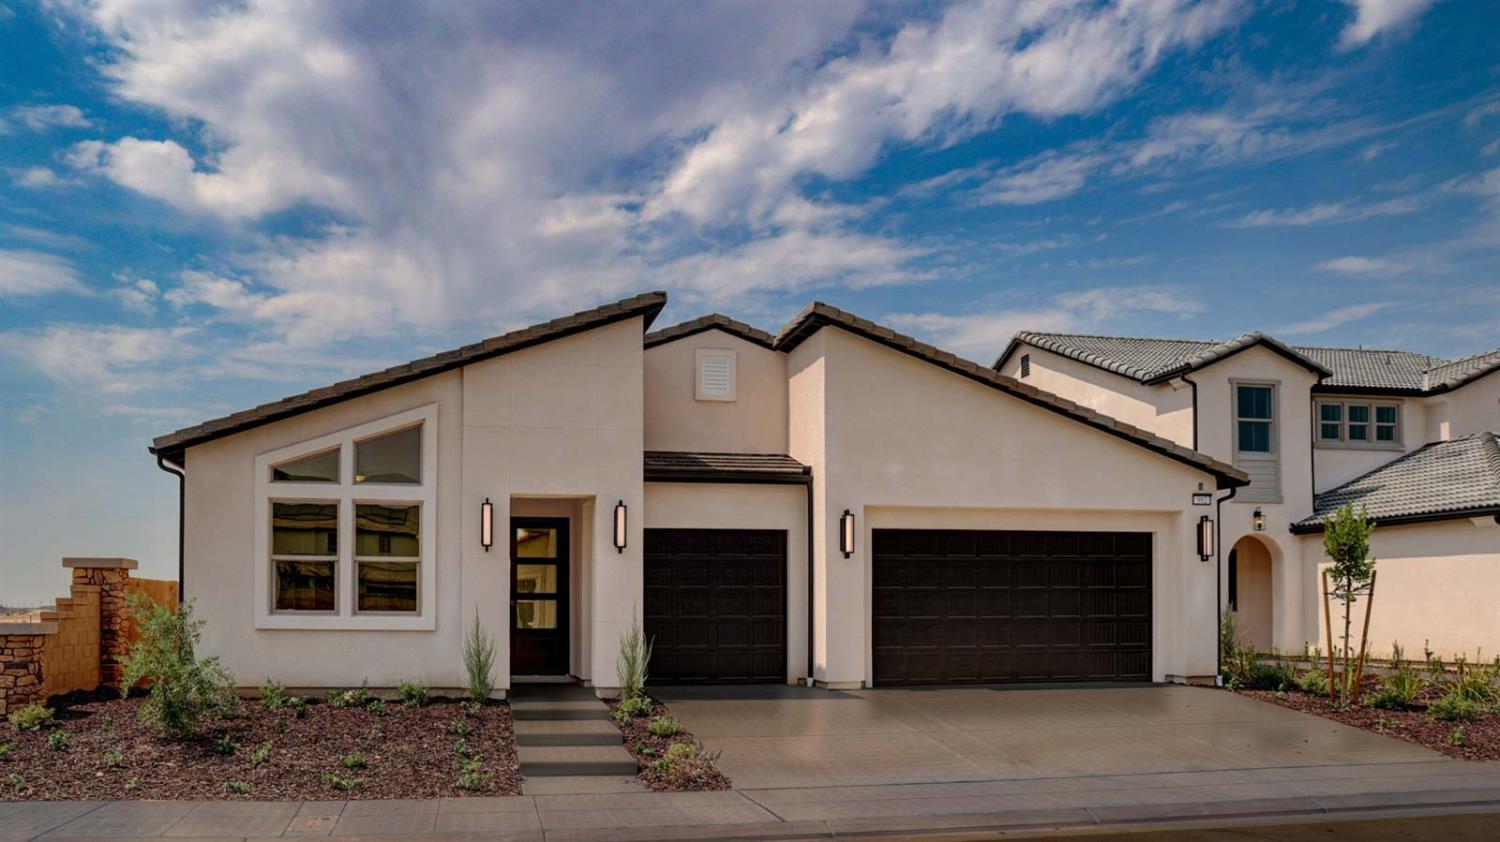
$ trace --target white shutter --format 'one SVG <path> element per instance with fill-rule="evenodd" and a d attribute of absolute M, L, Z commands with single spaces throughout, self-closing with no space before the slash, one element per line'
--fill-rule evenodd
<path fill-rule="evenodd" d="M 717 401 L 734 401 L 736 396 L 735 371 L 735 355 L 733 351 L 708 350 L 699 349 L 696 353 L 696 372 L 695 395 L 696 400 Z"/>

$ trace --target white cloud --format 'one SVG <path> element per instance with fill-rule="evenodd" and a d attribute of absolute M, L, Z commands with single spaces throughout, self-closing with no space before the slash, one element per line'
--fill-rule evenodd
<path fill-rule="evenodd" d="M 14 180 L 17 185 L 30 188 L 45 188 L 59 186 L 64 183 L 54 170 L 47 167 L 39 166 L 22 169 L 14 175 Z"/>
<path fill-rule="evenodd" d="M 153 383 L 153 377 L 165 363 L 192 356 L 192 349 L 188 342 L 194 331 L 190 328 L 133 329 L 107 325 L 59 324 L 40 329 L 0 333 L 0 351 L 25 361 L 56 382 L 64 386 L 106 394 L 122 394 L 144 389 Z"/>
<path fill-rule="evenodd" d="M 1101 167 L 1105 160 L 1102 156 L 1086 153 L 1064 154 L 1046 154 L 1000 172 L 977 190 L 976 199 L 982 204 L 1007 204 L 1024 205 L 1050 201 L 1073 194 L 1083 187 L 1090 175 Z"/>
<path fill-rule="evenodd" d="M 1348 275 L 1382 275 L 1393 274 L 1407 268 L 1404 263 L 1386 258 L 1374 258 L 1362 256 L 1349 255 L 1317 263 L 1317 269 Z"/>
<path fill-rule="evenodd" d="M 30 250 L 0 250 L 0 296 L 34 296 L 61 292 L 82 293 L 87 291 L 76 268 L 66 259 L 56 255 Z"/>
<path fill-rule="evenodd" d="M 167 407 L 145 406 L 130 404 L 112 403 L 100 407 L 99 412 L 106 416 L 128 417 L 137 420 L 155 422 L 178 421 L 189 421 L 200 416 L 199 411 L 183 407 Z"/>
<path fill-rule="evenodd" d="M 116 275 L 120 286 L 110 291 L 110 295 L 120 302 L 122 307 L 127 310 L 145 315 L 150 315 L 156 313 L 156 303 L 161 293 L 156 283 L 148 279 Z"/>
<path fill-rule="evenodd" d="M 1300 208 L 1266 209 L 1251 212 L 1234 221 L 1226 223 L 1226 227 L 1239 228 L 1274 227 L 1292 227 L 1353 222 L 1378 217 L 1409 214 L 1418 210 L 1421 205 L 1415 200 L 1407 197 L 1364 204 L 1344 202 L 1323 203 Z"/>
<path fill-rule="evenodd" d="M 22 129 L 33 131 L 45 131 L 55 128 L 87 128 L 92 125 L 84 113 L 76 106 L 59 104 L 25 105 L 12 108 L 5 119 L 0 119 L 0 132 Z"/>
<path fill-rule="evenodd" d="M 1476 129 L 1481 123 L 1494 116 L 1500 115 L 1500 100 L 1487 102 L 1472 109 L 1465 116 L 1463 122 L 1465 128 L 1471 130 Z"/>
<path fill-rule="evenodd" d="M 1345 325 L 1363 320 L 1394 305 L 1393 302 L 1371 302 L 1342 307 L 1331 310 L 1315 318 L 1286 325 L 1273 330 L 1274 334 L 1290 336 L 1302 336 L 1323 333 Z"/>
<path fill-rule="evenodd" d="M 1344 0 L 1355 15 L 1340 34 L 1339 48 L 1347 50 L 1364 45 L 1382 33 L 1399 31 L 1411 24 L 1431 5 L 1432 0 Z"/>

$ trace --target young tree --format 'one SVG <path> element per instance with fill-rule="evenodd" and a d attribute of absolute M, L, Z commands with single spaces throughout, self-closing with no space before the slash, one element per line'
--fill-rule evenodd
<path fill-rule="evenodd" d="M 1369 539 L 1375 527 L 1365 508 L 1356 509 L 1351 502 L 1324 518 L 1324 551 L 1332 563 L 1327 571 L 1331 584 L 1325 597 L 1335 599 L 1341 604 L 1343 625 L 1341 653 L 1343 664 L 1342 681 L 1337 682 L 1339 703 L 1346 705 L 1352 702 L 1359 689 L 1352 684 L 1357 681 L 1356 656 L 1351 646 L 1351 633 L 1353 606 L 1360 598 L 1370 595 L 1375 571 L 1375 559 L 1369 555 Z"/>

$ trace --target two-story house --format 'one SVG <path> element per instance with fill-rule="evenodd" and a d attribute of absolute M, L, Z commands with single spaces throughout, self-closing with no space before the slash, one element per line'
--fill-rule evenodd
<path fill-rule="evenodd" d="M 1500 376 L 1500 350 L 1452 361 L 1406 351 L 1290 346 L 1256 332 L 1226 342 L 1022 332 L 1016 335 L 993 366 L 999 372 L 1235 465 L 1252 478 L 1222 506 L 1221 601 L 1237 611 L 1242 634 L 1261 650 L 1301 651 L 1307 644 L 1326 648 L 1318 571 L 1325 564 L 1320 519 L 1346 502 L 1364 506 L 1378 525 L 1371 550 L 1378 560 L 1378 586 L 1370 633 L 1374 652 L 1386 653 L 1394 641 L 1416 655 L 1426 646 L 1443 655 L 1500 655 Z"/>

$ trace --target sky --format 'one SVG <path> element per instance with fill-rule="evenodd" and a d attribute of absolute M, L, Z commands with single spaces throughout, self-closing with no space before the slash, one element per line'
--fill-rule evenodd
<path fill-rule="evenodd" d="M 1050 3 L 760 2 L 518 3 L 0 2 L 0 605 L 46 602 L 65 588 L 62 555 L 129 555 L 149 577 L 175 574 L 176 484 L 146 453 L 151 438 L 195 422 L 649 289 L 672 296 L 658 327 L 717 310 L 773 331 L 813 299 L 824 300 L 987 364 L 1017 329 L 1219 339 L 1258 329 L 1297 344 L 1406 348 L 1450 359 L 1500 347 L 1500 3 L 1355 0 L 1254 4 L 1232 0 Z"/>

